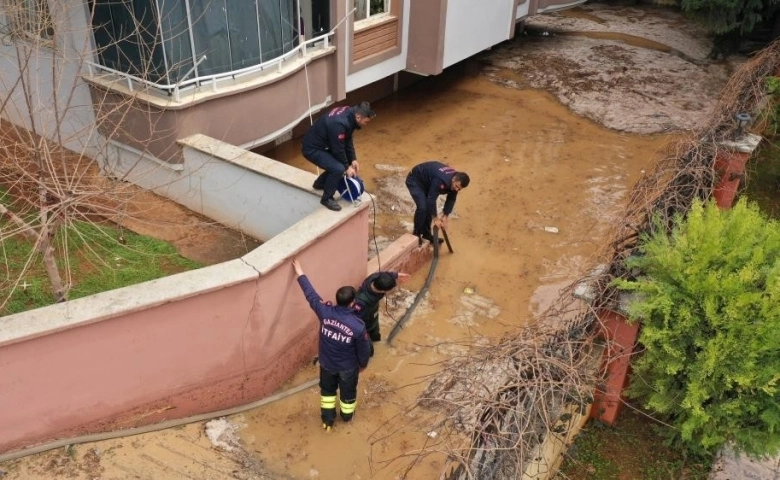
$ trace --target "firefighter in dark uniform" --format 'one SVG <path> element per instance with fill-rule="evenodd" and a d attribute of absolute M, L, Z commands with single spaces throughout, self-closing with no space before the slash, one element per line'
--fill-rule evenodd
<path fill-rule="evenodd" d="M 336 394 L 340 392 L 340 416 L 346 422 L 351 420 L 356 409 L 357 389 L 359 372 L 366 368 L 369 362 L 371 345 L 365 326 L 353 309 L 355 290 L 352 286 L 341 287 L 336 294 L 337 306 L 322 300 L 313 287 L 301 268 L 300 262 L 296 259 L 293 263 L 298 282 L 308 302 L 320 321 L 319 346 L 321 404 L 321 416 L 323 429 L 330 431 L 336 418 Z"/>
<path fill-rule="evenodd" d="M 436 226 L 446 229 L 448 217 L 454 208 L 458 192 L 469 185 L 470 181 L 468 174 L 456 170 L 441 162 L 435 161 L 428 161 L 417 165 L 411 170 L 406 179 L 406 185 L 416 205 L 416 210 L 414 216 L 414 235 L 419 237 L 421 245 L 423 239 L 433 242 L 433 237 L 431 231 L 431 225 L 433 218 Z M 447 195 L 441 215 L 437 215 L 437 200 L 439 195 Z"/>
<path fill-rule="evenodd" d="M 411 275 L 401 272 L 378 271 L 372 274 L 366 278 L 358 289 L 355 299 L 355 308 L 366 327 L 369 337 L 372 342 L 376 342 L 381 341 L 381 335 L 379 321 L 379 304 L 386 294 L 396 286 L 398 281 L 403 281 Z M 374 350 L 372 343 L 371 348 L 371 355 L 373 356 Z"/>
<path fill-rule="evenodd" d="M 353 132 L 368 124 L 375 115 L 368 102 L 363 102 L 353 107 L 346 106 L 336 107 L 318 118 L 304 136 L 302 143 L 302 153 L 305 158 L 325 171 L 314 181 L 313 188 L 323 192 L 320 203 L 330 210 L 337 211 L 341 210 L 341 206 L 333 198 L 338 186 L 338 182 L 345 174 L 351 177 L 358 175 L 359 166 L 353 142 Z"/>

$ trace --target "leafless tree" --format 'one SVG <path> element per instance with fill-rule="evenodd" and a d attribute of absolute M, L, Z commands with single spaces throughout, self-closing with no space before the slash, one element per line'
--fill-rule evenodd
<path fill-rule="evenodd" d="M 73 2 L 40 0 L 27 1 L 5 0 L 0 5 L 0 60 L 6 73 L 0 77 L 0 187 L 4 193 L 0 198 L 0 217 L 7 218 L 0 226 L 0 257 L 6 261 L 6 276 L 0 280 L 0 313 L 4 310 L 15 291 L 27 285 L 22 280 L 41 263 L 45 269 L 56 302 L 65 301 L 73 283 L 68 257 L 68 236 L 57 233 L 77 221 L 94 222 L 107 218 L 121 225 L 126 218 L 128 203 L 140 190 L 119 178 L 110 178 L 94 159 L 108 158 L 112 139 L 119 136 L 122 117 L 137 106 L 137 96 L 127 95 L 123 103 L 108 107 L 108 91 L 95 88 L 86 89 L 82 78 L 96 54 L 90 26 L 85 24 L 80 31 L 67 31 L 72 23 L 66 19 L 75 12 Z M 23 235 L 35 245 L 20 270 L 9 268 L 8 254 L 3 247 L 7 239 Z M 112 40 L 118 43 L 141 35 L 143 26 L 136 20 L 136 30 L 123 32 L 124 37 Z M 93 251 L 89 261 L 105 263 L 100 252 Z M 153 68 L 142 51 L 140 69 Z"/>

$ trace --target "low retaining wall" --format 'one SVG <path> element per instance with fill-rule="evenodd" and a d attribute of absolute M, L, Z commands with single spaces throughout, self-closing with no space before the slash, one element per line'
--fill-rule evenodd
<path fill-rule="evenodd" d="M 208 150 L 215 154 L 207 160 L 210 173 L 199 185 L 209 191 L 199 193 L 192 182 L 190 196 L 204 202 L 218 194 L 222 203 L 247 208 L 241 226 L 262 229 L 264 220 L 271 219 L 280 232 L 243 258 L 148 282 L 2 318 L 0 328 L 0 453 L 58 438 L 143 425 L 241 405 L 269 394 L 316 354 L 317 323 L 294 278 L 289 258 L 299 257 L 313 283 L 323 297 L 330 299 L 341 284 L 358 284 L 366 275 L 366 246 L 368 242 L 368 202 L 335 213 L 318 206 L 318 194 L 310 190 L 314 175 L 248 152 L 228 158 L 219 158 L 218 152 L 238 153 L 234 147 L 200 136 L 196 152 L 184 152 L 202 157 Z M 291 204 L 289 225 L 280 224 L 285 200 Z M 254 192 L 263 199 L 253 203 L 249 193 Z M 231 180 L 240 181 L 243 188 L 231 188 Z M 224 182 L 222 188 L 207 186 L 212 182 Z M 333 268 L 335 256 L 339 267 Z M 271 191 L 260 186 L 273 186 Z"/>
<path fill-rule="evenodd" d="M 422 246 L 418 246 L 418 238 L 410 234 L 404 234 L 389 245 L 376 256 L 368 261 L 367 270 L 368 275 L 380 270 L 403 272 L 410 273 L 415 271 L 431 260 L 433 250 L 427 242 Z"/>

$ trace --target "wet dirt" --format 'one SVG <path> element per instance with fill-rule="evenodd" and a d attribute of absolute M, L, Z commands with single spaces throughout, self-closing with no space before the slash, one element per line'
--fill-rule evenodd
<path fill-rule="evenodd" d="M 572 114 L 550 95 L 536 90 L 508 88 L 491 81 L 478 64 L 464 65 L 375 104 L 379 116 L 355 136 L 362 176 L 377 208 L 377 235 L 391 239 L 411 230 L 412 205 L 403 182 L 407 171 L 418 162 L 438 158 L 471 175 L 471 185 L 460 194 L 448 231 L 456 253 L 443 252 L 424 309 L 416 311 L 391 347 L 382 343 L 360 382 L 357 418 L 350 424 L 337 423 L 330 435 L 319 430 L 318 389 L 246 414 L 247 428 L 239 432 L 244 442 L 272 467 L 298 478 L 397 478 L 430 440 L 428 425 L 418 424 L 420 413 L 409 409 L 440 361 L 452 355 L 467 353 L 467 346 L 489 340 L 521 326 L 557 296 L 558 290 L 586 272 L 620 210 L 629 188 L 653 162 L 653 155 L 666 141 L 662 136 L 637 136 L 611 131 Z M 408 478 L 437 478 L 444 464 L 443 455 L 433 455 L 418 463 Z M 271 157 L 311 171 L 313 167 L 301 158 L 295 142 L 266 153 Z M 421 287 L 428 271 L 417 271 L 405 289 L 414 292 Z M 385 336 L 404 311 L 380 316 Z M 301 373 L 295 383 L 317 376 L 315 366 Z M 544 226 L 555 226 L 559 233 L 546 233 Z"/>
<path fill-rule="evenodd" d="M 489 65 L 519 73 L 529 86 L 548 90 L 573 111 L 613 129 L 636 133 L 656 133 L 692 128 L 708 114 L 729 74 L 745 58 L 734 56 L 718 63 L 709 62 L 706 58 L 711 49 L 712 38 L 697 26 L 686 21 L 678 10 L 649 6 L 629 7 L 595 4 L 587 4 L 576 8 L 552 14 L 532 17 L 526 23 L 526 30 L 515 39 L 481 56 L 481 60 Z M 513 80 L 496 73 L 494 79 L 511 84 Z"/>
<path fill-rule="evenodd" d="M 421 410 L 411 408 L 442 360 L 519 329 L 557 298 L 559 290 L 588 271 L 620 216 L 630 188 L 652 165 L 670 136 L 626 133 L 685 129 L 703 115 L 725 79 L 723 71 L 712 72 L 661 50 L 626 46 L 607 39 L 558 36 L 551 41 L 512 41 L 372 105 L 379 115 L 354 137 L 362 175 L 373 206 L 369 252 L 411 230 L 412 205 L 403 182 L 407 171 L 419 162 L 437 158 L 471 175 L 471 185 L 460 194 L 448 231 L 455 253 L 443 251 L 429 294 L 391 346 L 378 342 L 375 357 L 360 379 L 357 411 L 353 423 L 337 422 L 331 433 L 320 430 L 318 389 L 314 388 L 228 420 L 243 426 L 236 431 L 246 452 L 265 467 L 271 478 L 369 479 L 438 478 L 446 461 L 446 439 L 434 435 Z M 135 439 L 113 441 L 124 446 L 122 459 L 102 457 L 100 478 L 128 478 L 128 469 L 144 478 L 156 478 L 144 460 L 165 457 L 170 430 L 134 446 Z M 423 284 L 427 271 L 424 267 L 390 296 L 380 315 L 383 335 L 387 335 Z M 589 7 L 554 16 L 558 21 L 587 22 L 607 32 L 620 15 Z M 264 154 L 313 173 L 316 169 L 300 155 L 300 143 L 294 140 Z M 222 475 L 203 468 L 200 477 L 179 466 L 179 474 L 164 478 L 265 478 L 249 470 Z M 642 37 L 641 25 L 661 28 L 639 9 L 630 9 L 620 21 L 638 27 L 629 34 Z M 579 81 L 583 58 L 590 62 L 610 64 L 610 73 Z M 42 478 L 21 475 L 47 457 L 39 456 L 15 463 L 6 478 Z M 646 34 L 654 43 L 674 40 L 676 29 L 689 29 L 672 15 L 666 25 L 668 35 Z M 311 364 L 288 383 L 289 387 L 317 377 L 317 367 Z M 209 463 L 200 446 L 178 449 L 196 462 Z M 202 424 L 177 431 L 194 442 L 204 436 Z M 670 42 L 669 47 L 693 56 L 707 53 Z M 633 88 L 621 88 L 630 76 Z M 667 71 L 674 74 L 672 83 L 665 81 Z M 546 232 L 544 227 L 555 227 L 558 233 Z M 652 81 L 666 86 L 656 91 Z"/>
<path fill-rule="evenodd" d="M 240 257 L 260 246 L 261 242 L 239 231 L 228 228 L 215 221 L 211 220 L 165 198 L 128 184 L 125 189 L 132 199 L 124 210 L 113 219 L 134 232 L 155 237 L 172 243 L 182 256 L 206 265 L 219 263 Z"/>

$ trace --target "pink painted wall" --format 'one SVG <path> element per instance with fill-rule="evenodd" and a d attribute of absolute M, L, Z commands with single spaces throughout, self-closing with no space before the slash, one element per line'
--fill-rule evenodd
<path fill-rule="evenodd" d="M 95 84 L 90 86 L 92 101 L 102 121 L 97 126 L 101 134 L 171 163 L 182 163 L 182 153 L 176 142 L 180 139 L 198 132 L 234 145 L 241 145 L 256 141 L 269 133 L 282 129 L 307 113 L 310 106 L 328 102 L 328 97 L 343 99 L 345 94 L 339 95 L 339 86 L 335 80 L 337 65 L 344 61 L 331 54 L 321 57 L 272 83 L 253 88 L 248 88 L 239 94 L 232 93 L 213 97 L 201 102 L 186 102 L 183 106 L 176 104 L 163 108 L 145 102 L 139 97 L 129 101 L 125 95 L 106 90 Z"/>
<path fill-rule="evenodd" d="M 356 285 L 366 275 L 366 247 L 368 240 L 368 208 L 361 208 L 343 216 L 332 228 L 324 232 L 316 229 L 316 220 L 307 229 L 304 221 L 239 260 L 201 269 L 196 273 L 204 278 L 223 275 L 225 269 L 244 269 L 233 277 L 244 280 L 206 291 L 181 294 L 144 309 L 130 308 L 123 312 L 17 338 L 0 342 L 0 453 L 58 438 L 143 425 L 223 409 L 251 402 L 270 394 L 316 354 L 317 322 L 294 279 L 289 257 L 298 256 L 319 294 L 332 301 L 336 288 L 345 284 Z M 145 287 L 158 290 L 183 284 L 189 272 L 114 292 L 142 295 Z"/>
<path fill-rule="evenodd" d="M 749 152 L 730 151 L 724 149 L 717 152 L 714 168 L 719 177 L 713 192 L 713 196 L 717 204 L 720 209 L 728 209 L 732 207 L 738 191 L 741 181 L 744 177 L 745 167 L 746 163 L 750 156 Z"/>
<path fill-rule="evenodd" d="M 590 418 L 595 418 L 609 425 L 614 424 L 624 404 L 623 397 L 623 391 L 628 384 L 628 378 L 630 371 L 630 364 L 638 335 L 640 323 L 628 324 L 626 317 L 620 313 L 608 310 L 600 310 L 598 315 L 602 323 L 602 337 L 607 340 L 607 347 L 604 351 L 601 370 L 606 372 L 606 378 L 603 386 L 595 388 L 593 404 L 590 413 Z"/>

